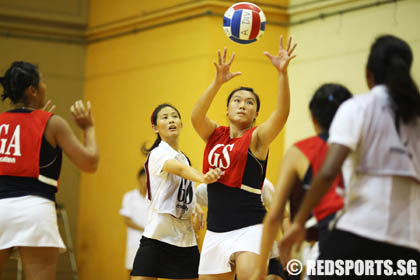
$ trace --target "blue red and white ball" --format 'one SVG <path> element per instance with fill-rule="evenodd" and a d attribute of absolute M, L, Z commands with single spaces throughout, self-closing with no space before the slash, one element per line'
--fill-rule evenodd
<path fill-rule="evenodd" d="M 242 44 L 248 44 L 257 41 L 263 34 L 265 30 L 266 20 L 265 16 L 262 10 L 256 5 L 252 3 L 248 2 L 240 2 L 233 5 L 226 11 L 224 15 L 223 28 L 226 34 L 229 38 L 235 42 Z"/>

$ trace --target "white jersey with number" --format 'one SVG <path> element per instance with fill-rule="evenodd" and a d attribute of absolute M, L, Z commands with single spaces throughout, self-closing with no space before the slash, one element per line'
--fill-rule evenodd
<path fill-rule="evenodd" d="M 193 182 L 173 174 L 163 171 L 163 167 L 166 161 L 171 159 L 175 159 L 186 165 L 190 165 L 186 156 L 182 153 L 173 149 L 170 145 L 163 141 L 158 146 L 150 152 L 146 165 L 146 169 L 148 177 L 148 196 L 151 201 L 149 212 L 148 223 L 143 234 L 145 237 L 154 239 L 181 247 L 188 247 L 197 245 L 192 225 L 191 218 L 195 204 L 194 187 Z"/>

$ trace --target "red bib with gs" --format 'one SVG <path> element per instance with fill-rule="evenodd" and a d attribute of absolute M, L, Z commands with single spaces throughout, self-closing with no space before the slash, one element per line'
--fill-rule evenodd
<path fill-rule="evenodd" d="M 204 173 L 208 172 L 210 168 L 219 168 L 223 171 L 222 175 L 217 182 L 221 183 L 227 186 L 237 188 L 241 188 L 243 175 L 246 165 L 248 154 L 248 150 L 251 142 L 252 134 L 256 127 L 254 127 L 245 132 L 241 137 L 235 138 L 230 138 L 230 128 L 225 126 L 219 126 L 215 130 L 208 140 L 204 153 L 203 164 L 203 171 Z"/>
<path fill-rule="evenodd" d="M 39 178 L 39 162 L 42 139 L 46 125 L 52 113 L 39 110 L 35 110 L 29 113 L 13 112 L 7 112 L 0 114 L 0 175 Z"/>

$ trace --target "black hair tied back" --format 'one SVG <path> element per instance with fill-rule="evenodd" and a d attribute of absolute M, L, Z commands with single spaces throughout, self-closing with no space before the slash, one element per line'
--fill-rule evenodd
<path fill-rule="evenodd" d="M 367 69 L 372 73 L 376 84 L 382 84 L 387 86 L 388 93 L 392 101 L 393 109 L 397 116 L 401 117 L 402 121 L 406 123 L 412 120 L 420 117 L 420 93 L 415 82 L 411 76 L 410 71 L 413 60 L 413 54 L 409 45 L 403 40 L 392 35 L 384 35 L 377 38 L 373 44 L 372 44 L 367 64 Z"/>
<path fill-rule="evenodd" d="M 331 124 L 335 114 L 341 104 L 346 100 L 352 97 L 352 95 L 349 90 L 345 87 L 339 84 L 328 83 L 322 85 L 317 89 L 312 98 L 309 105 L 309 108 L 313 116 L 320 127 L 323 131 L 327 132 Z"/>
<path fill-rule="evenodd" d="M 0 80 L 3 88 L 3 92 L 1 96 L 3 101 L 8 97 L 14 103 L 23 102 L 25 103 L 26 99 L 25 94 L 25 90 L 30 86 L 36 87 L 37 89 L 40 81 L 40 77 L 37 66 L 27 62 L 21 61 L 14 61 L 6 72 L 4 76 Z"/>

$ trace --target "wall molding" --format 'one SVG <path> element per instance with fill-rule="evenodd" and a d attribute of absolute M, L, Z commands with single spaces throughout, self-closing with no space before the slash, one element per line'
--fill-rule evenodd
<path fill-rule="evenodd" d="M 31 17 L 50 19 L 54 19 L 58 21 L 69 21 L 78 22 L 82 24 L 86 24 L 89 14 L 89 0 L 73 0 L 69 1 L 43 0 L 34 1 L 20 0 L 0 0 L 0 14 L 5 14 L 18 16 Z"/>
<path fill-rule="evenodd" d="M 86 34 L 86 39 L 91 43 L 105 40 L 109 38 L 114 38 L 120 35 L 126 35 L 132 33 L 136 33 L 154 28 L 157 28 L 162 26 L 196 18 L 210 16 L 218 17 L 222 18 L 226 9 L 232 5 L 232 2 L 211 0 L 205 0 L 201 1 L 191 1 L 184 4 L 166 8 L 118 21 L 101 25 L 89 27 Z M 257 3 L 263 9 L 267 19 L 267 24 L 274 24 L 287 25 L 287 10 L 283 7 L 270 4 Z"/>
<path fill-rule="evenodd" d="M 293 0 L 288 10 L 288 14 L 290 18 L 289 26 L 307 23 L 316 20 L 322 20 L 328 17 L 346 14 L 347 13 L 354 12 L 366 9 L 373 8 L 389 4 L 396 4 L 399 2 L 408 0 L 320 0 L 317 1 L 309 0 L 299 4 L 293 4 Z M 409 0 L 410 1 L 416 1 L 414 0 Z"/>
<path fill-rule="evenodd" d="M 28 39 L 87 45 L 149 30 L 172 24 L 203 17 L 222 17 L 226 9 L 236 1 L 208 0 L 194 0 L 125 18 L 95 26 L 88 26 L 88 0 L 76 0 L 72 11 L 66 14 L 59 10 L 51 14 L 46 11 L 21 11 L 18 5 L 4 7 L 4 0 L 0 0 L 0 37 L 23 38 Z M 388 4 L 397 3 L 403 1 L 417 1 L 415 0 L 305 0 L 301 1 L 291 1 L 289 8 L 283 6 L 261 1 L 253 1 L 263 9 L 266 16 L 268 25 L 292 26 L 343 14 Z M 19 2 L 24 0 L 14 0 Z"/>
<path fill-rule="evenodd" d="M 34 1 L 20 0 L 0 0 L 0 37 L 23 38 L 36 40 L 62 42 L 67 42 L 81 44 L 85 44 L 85 34 L 88 26 L 89 6 L 89 0 L 56 1 L 54 0 Z"/>

